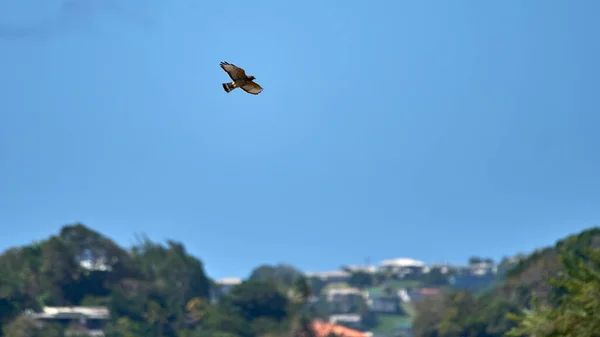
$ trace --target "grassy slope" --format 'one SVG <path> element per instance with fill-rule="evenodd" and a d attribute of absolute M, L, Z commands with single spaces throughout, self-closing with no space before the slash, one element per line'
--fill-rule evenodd
<path fill-rule="evenodd" d="M 415 312 L 413 306 L 409 303 L 403 303 L 402 306 L 403 311 L 407 314 L 403 315 L 377 314 L 378 323 L 377 327 L 371 330 L 373 333 L 380 334 L 389 335 L 393 334 L 395 327 L 400 324 L 411 324 L 413 317 Z"/>
<path fill-rule="evenodd" d="M 390 281 L 389 286 L 395 289 L 410 288 L 416 288 L 424 286 L 422 281 L 412 280 L 393 280 L 395 281 Z"/>
<path fill-rule="evenodd" d="M 410 316 L 394 315 L 385 315 L 381 314 L 377 316 L 379 322 L 378 326 L 371 330 L 373 333 L 384 334 L 388 335 L 393 333 L 395 328 L 398 324 L 404 323 L 408 323 L 412 320 Z"/>

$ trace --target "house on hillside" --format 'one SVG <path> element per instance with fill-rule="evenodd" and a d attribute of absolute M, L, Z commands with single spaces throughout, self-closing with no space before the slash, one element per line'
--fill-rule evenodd
<path fill-rule="evenodd" d="M 433 271 L 438 271 L 442 274 L 445 275 L 449 273 L 450 271 L 450 266 L 449 266 L 445 264 L 434 264 L 427 266 L 423 267 L 422 273 L 427 274 Z"/>
<path fill-rule="evenodd" d="M 112 266 L 108 263 L 107 262 L 106 258 L 102 257 L 94 260 L 92 259 L 88 259 L 80 260 L 79 263 L 80 267 L 87 271 L 100 271 L 107 272 L 112 271 Z"/>
<path fill-rule="evenodd" d="M 497 270 L 497 266 L 495 264 L 487 262 L 480 262 L 482 263 L 471 264 L 469 267 L 471 276 L 472 275 L 483 276 L 491 274 L 496 274 Z"/>
<path fill-rule="evenodd" d="M 497 267 L 494 263 L 484 261 L 482 262 L 472 263 L 467 267 L 462 269 L 457 273 L 449 278 L 450 285 L 457 289 L 461 289 L 474 291 L 485 288 L 489 285 L 496 279 Z"/>
<path fill-rule="evenodd" d="M 396 258 L 398 259 L 385 260 L 380 263 L 380 270 L 384 272 L 395 276 L 398 278 L 402 278 L 407 275 L 412 274 L 420 274 L 425 266 L 424 262 L 408 258 Z"/>
<path fill-rule="evenodd" d="M 332 302 L 343 300 L 354 297 L 361 298 L 365 298 L 366 295 L 364 291 L 356 288 L 331 288 L 326 291 L 326 295 L 327 301 Z"/>
<path fill-rule="evenodd" d="M 216 283 L 223 292 L 228 293 L 231 288 L 242 283 L 242 280 L 238 278 L 225 278 L 218 280 Z"/>
<path fill-rule="evenodd" d="M 67 336 L 75 334 L 102 337 L 104 336 L 104 328 L 110 317 L 110 313 L 107 307 L 94 307 L 75 306 L 71 307 L 43 307 L 43 311 L 39 313 L 28 311 L 25 312 L 41 324 L 52 322 L 61 324 L 66 329 L 65 333 Z"/>
<path fill-rule="evenodd" d="M 372 288 L 367 291 L 367 298 L 366 302 L 369 307 L 369 310 L 375 313 L 380 313 L 395 314 L 400 312 L 401 301 L 400 297 L 395 294 L 388 294 L 384 292 L 381 288 Z"/>
<path fill-rule="evenodd" d="M 370 299 L 368 301 L 369 306 L 371 311 L 377 313 L 396 314 L 400 312 L 401 305 L 401 301 L 398 297 L 386 296 L 378 296 Z"/>
<path fill-rule="evenodd" d="M 449 278 L 449 282 L 452 287 L 456 289 L 463 290 L 469 290 L 473 291 L 477 290 L 482 289 L 489 285 L 496 279 L 496 275 L 489 273 L 491 274 L 477 275 L 466 274 L 464 275 L 454 275 Z"/>
<path fill-rule="evenodd" d="M 441 294 L 441 290 L 437 288 L 422 288 L 418 289 L 412 290 L 408 292 L 408 296 L 410 297 L 411 302 L 413 302 L 417 301 L 426 296 Z"/>
<path fill-rule="evenodd" d="M 365 292 L 355 288 L 344 288 L 340 289 L 334 288 L 326 291 L 325 296 L 327 301 L 331 306 L 336 313 L 350 313 L 356 311 L 360 307 L 360 303 L 364 303 L 366 296 Z"/>

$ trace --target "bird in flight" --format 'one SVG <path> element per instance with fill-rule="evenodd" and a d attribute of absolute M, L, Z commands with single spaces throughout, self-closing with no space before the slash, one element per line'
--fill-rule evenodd
<path fill-rule="evenodd" d="M 254 82 L 255 78 L 254 76 L 247 76 L 244 69 L 238 67 L 232 64 L 225 62 L 221 62 L 220 65 L 223 70 L 229 75 L 233 82 L 227 83 L 223 83 L 222 85 L 225 91 L 225 92 L 229 93 L 236 88 L 240 88 L 246 92 L 252 94 L 256 95 L 263 91 L 261 86 Z"/>

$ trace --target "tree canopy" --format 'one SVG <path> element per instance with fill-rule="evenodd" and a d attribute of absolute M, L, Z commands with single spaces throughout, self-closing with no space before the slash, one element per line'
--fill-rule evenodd
<path fill-rule="evenodd" d="M 512 268 L 503 271 L 504 279 L 493 289 L 478 295 L 462 291 L 430 296 L 416 303 L 417 314 L 414 323 L 414 335 L 420 337 L 483 336 L 531 336 L 541 337 L 562 336 L 584 337 L 600 335 L 600 250 L 600 229 L 595 228 L 561 240 L 553 247 L 538 250 L 526 258 L 520 259 Z"/>
<path fill-rule="evenodd" d="M 294 328 L 298 328 L 299 312 L 305 312 L 304 307 L 311 290 L 305 279 L 303 284 L 298 278 L 301 273 L 291 266 L 263 266 L 254 271 L 250 279 L 235 287 L 215 304 L 209 297 L 212 282 L 206 275 L 202 261 L 190 255 L 181 243 L 169 240 L 162 244 L 143 238 L 130 249 L 124 249 L 99 233 L 81 224 L 63 226 L 58 234 L 27 246 L 6 250 L 0 258 L 0 336 L 62 336 L 61 327 L 56 325 L 37 326 L 31 318 L 23 313 L 26 309 L 40 311 L 43 306 L 107 306 L 112 314 L 105 335 L 112 337 L 154 336 L 159 337 L 256 337 L 275 332 L 292 333 Z M 286 292 L 296 285 L 305 285 L 297 290 L 301 296 L 293 304 Z"/>
<path fill-rule="evenodd" d="M 62 227 L 58 234 L 26 246 L 7 249 L 0 258 L 0 336 L 12 337 L 63 336 L 64 327 L 57 324 L 39 325 L 25 313 L 27 309 L 39 311 L 45 306 L 107 306 L 112 313 L 104 334 L 111 337 L 316 337 L 311 325 L 313 319 L 331 313 L 332 308 L 324 309 L 310 301 L 326 284 L 320 278 L 306 278 L 295 267 L 282 264 L 273 266 L 265 265 L 257 267 L 246 281 L 232 287 L 215 302 L 210 297 L 213 281 L 206 275 L 202 261 L 188 253 L 182 243 L 169 240 L 161 244 L 144 238 L 130 248 L 123 248 L 99 233 L 81 224 Z M 446 289 L 440 294 L 426 296 L 414 303 L 413 333 L 418 337 L 476 336 L 480 337 L 565 336 L 583 337 L 600 336 L 600 230 L 596 228 L 560 240 L 555 246 L 538 250 L 528 256 L 503 260 L 499 266 L 501 278 L 484 292 L 453 291 L 448 284 L 448 275 L 434 268 L 419 281 Z M 377 274 L 354 272 L 348 284 L 359 288 L 382 287 L 393 281 L 380 281 Z M 362 302 L 353 304 L 355 312 L 362 316 L 364 329 L 376 326 L 378 318 Z M 474 257 L 472 263 L 486 262 L 486 259 Z"/>

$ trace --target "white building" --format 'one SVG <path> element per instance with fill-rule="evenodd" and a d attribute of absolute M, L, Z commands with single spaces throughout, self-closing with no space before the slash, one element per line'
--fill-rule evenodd
<path fill-rule="evenodd" d="M 79 261 L 79 265 L 84 269 L 90 271 L 111 271 L 112 269 L 111 265 L 107 263 L 105 258 L 101 258 L 94 260 L 88 259 Z"/>
<path fill-rule="evenodd" d="M 242 280 L 238 278 L 224 278 L 222 279 L 221 279 L 216 282 L 219 287 L 220 291 L 224 294 L 228 293 L 231 288 L 242 283 Z"/>
<path fill-rule="evenodd" d="M 393 296 L 380 296 L 376 297 L 370 298 L 366 301 L 371 311 L 377 313 L 396 313 L 399 311 L 400 303 L 400 298 Z"/>
<path fill-rule="evenodd" d="M 472 275 L 476 275 L 481 276 L 491 274 L 495 274 L 497 271 L 497 267 L 496 265 L 491 263 L 482 262 L 480 263 L 470 265 L 470 271 Z"/>
<path fill-rule="evenodd" d="M 327 302 L 331 303 L 336 313 L 350 313 L 356 307 L 358 303 L 364 303 L 367 296 L 366 292 L 360 290 L 355 288 L 344 288 L 338 289 L 334 288 L 326 291 L 325 295 Z"/>
<path fill-rule="evenodd" d="M 25 312 L 38 321 L 42 322 L 57 322 L 68 328 L 66 335 L 78 334 L 82 333 L 91 336 L 96 336 L 100 337 L 104 336 L 103 328 L 110 317 L 110 313 L 107 307 L 94 307 L 74 306 L 72 307 L 44 307 L 42 313 L 36 313 L 29 311 Z"/>
<path fill-rule="evenodd" d="M 424 274 L 428 274 L 429 273 L 433 270 L 439 270 L 441 274 L 446 274 L 450 271 L 450 267 L 446 265 L 436 264 L 432 264 L 434 265 L 431 265 L 423 267 L 422 271 Z"/>
<path fill-rule="evenodd" d="M 383 260 L 380 264 L 381 267 L 424 267 L 425 263 L 421 261 L 409 258 L 397 258 L 395 259 Z"/>
<path fill-rule="evenodd" d="M 326 282 L 347 282 L 349 279 L 351 275 L 350 273 L 345 271 L 337 270 L 338 271 L 318 272 L 306 272 L 304 273 L 306 277 L 311 277 L 318 278 Z"/>
<path fill-rule="evenodd" d="M 396 274 L 402 274 L 402 275 L 410 273 L 421 272 L 424 267 L 425 267 L 425 263 L 421 261 L 408 258 L 399 258 L 395 259 L 385 260 L 380 263 L 380 269 L 386 272 L 390 272 Z"/>

